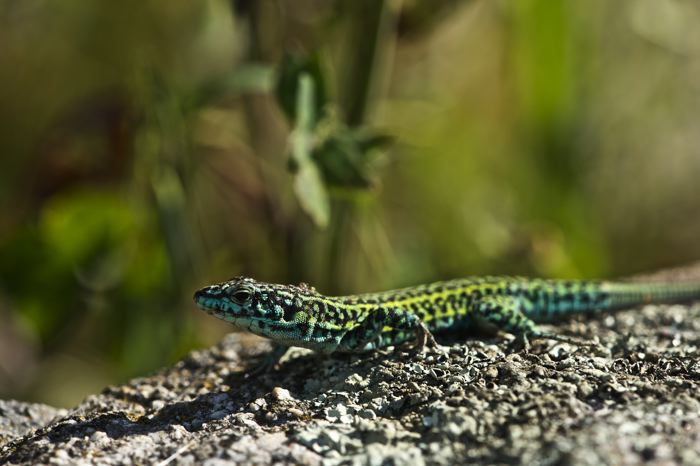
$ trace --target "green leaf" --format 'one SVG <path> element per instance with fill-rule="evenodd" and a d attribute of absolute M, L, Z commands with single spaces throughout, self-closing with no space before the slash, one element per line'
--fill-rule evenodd
<path fill-rule="evenodd" d="M 323 117 L 327 101 L 326 87 L 318 55 L 314 53 L 306 56 L 293 55 L 289 54 L 285 55 L 279 67 L 276 89 L 276 96 L 279 105 L 291 123 L 296 124 L 298 108 L 298 96 L 300 92 L 301 75 L 307 75 L 312 82 L 314 90 L 314 98 L 313 127 Z"/>
<path fill-rule="evenodd" d="M 376 168 L 376 162 L 383 152 L 382 150 L 391 143 L 391 137 L 359 130 L 350 130 L 343 126 L 335 129 L 318 149 L 314 151 L 313 156 L 319 167 L 327 184 L 331 186 L 345 188 L 356 188 L 365 189 L 371 187 L 374 183 Z"/>
<path fill-rule="evenodd" d="M 291 136 L 291 155 L 290 166 L 295 166 L 294 192 L 302 208 L 311 218 L 317 226 L 324 228 L 328 225 L 330 214 L 330 205 L 327 191 L 320 172 L 311 156 L 314 142 L 314 130 L 316 119 L 315 86 L 312 76 L 303 73 L 299 78 L 298 92 L 296 102 L 296 126 Z"/>
<path fill-rule="evenodd" d="M 361 150 L 366 155 L 371 155 L 372 152 L 376 150 L 384 150 L 389 148 L 393 144 L 394 140 L 392 136 L 384 134 L 361 132 L 357 136 L 357 140 Z"/>
<path fill-rule="evenodd" d="M 271 66 L 259 64 L 248 64 L 236 68 L 233 72 L 217 77 L 206 82 L 192 92 L 185 101 L 185 107 L 192 109 L 200 108 L 226 96 L 234 96 L 242 94 L 266 94 L 272 91 L 275 85 L 274 76 L 274 71 Z"/>

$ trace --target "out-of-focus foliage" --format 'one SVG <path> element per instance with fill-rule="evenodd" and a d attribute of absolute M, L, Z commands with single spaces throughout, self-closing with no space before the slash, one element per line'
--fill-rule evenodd
<path fill-rule="evenodd" d="M 333 104 L 327 101 L 323 74 L 316 55 L 300 59 L 285 57 L 278 70 L 277 100 L 293 127 L 290 137 L 290 152 L 289 167 L 295 178 L 294 187 L 300 206 L 321 229 L 328 226 L 330 211 L 328 189 L 366 189 L 372 186 L 373 164 L 375 157 L 389 142 L 389 136 L 369 132 L 365 129 L 350 128 L 336 117 L 336 113 L 331 111 Z"/>
<path fill-rule="evenodd" d="M 372 290 L 470 274 L 513 273 L 575 277 L 616 276 L 700 258 L 699 127 L 700 6 L 691 0 L 539 0 L 497 1 L 417 0 L 125 1 L 121 2 L 0 0 L 0 331 L 0 397 L 14 396 L 66 405 L 107 384 L 166 365 L 193 347 L 213 343 L 228 327 L 195 311 L 190 299 L 196 287 L 240 274 L 278 282 L 307 281 L 331 293 Z"/>

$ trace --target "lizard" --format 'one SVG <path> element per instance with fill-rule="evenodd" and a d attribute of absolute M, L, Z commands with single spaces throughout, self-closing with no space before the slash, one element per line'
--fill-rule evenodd
<path fill-rule="evenodd" d="M 418 349 L 427 346 L 438 347 L 432 332 L 447 329 L 468 329 L 485 323 L 512 334 L 525 345 L 532 339 L 549 339 L 581 344 L 578 340 L 541 329 L 538 324 L 554 322 L 569 315 L 619 310 L 649 303 L 672 303 L 700 299 L 700 283 L 643 283 L 577 280 L 535 279 L 519 277 L 478 277 L 445 281 L 388 291 L 342 296 L 325 296 L 307 284 L 291 285 L 271 284 L 244 277 L 235 277 L 227 281 L 202 288 L 194 293 L 194 301 L 200 309 L 241 329 L 272 340 L 275 345 L 269 364 L 275 364 L 290 346 L 304 347 L 322 353 L 353 353 L 370 351 L 412 341 Z"/>

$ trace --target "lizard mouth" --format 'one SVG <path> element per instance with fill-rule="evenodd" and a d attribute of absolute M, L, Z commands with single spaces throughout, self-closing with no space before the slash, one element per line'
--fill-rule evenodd
<path fill-rule="evenodd" d="M 253 321 L 257 320 L 257 319 L 245 316 L 238 315 L 220 300 L 209 296 L 199 296 L 195 295 L 195 303 L 198 308 L 206 313 L 242 329 L 247 330 L 253 325 Z"/>
<path fill-rule="evenodd" d="M 217 315 L 225 313 L 224 305 L 221 301 L 214 298 L 209 297 L 205 295 L 201 295 L 195 294 L 194 300 L 197 307 L 201 310 L 209 314 Z"/>
<path fill-rule="evenodd" d="M 226 322 L 240 329 L 249 331 L 260 335 L 259 330 L 265 326 L 266 319 L 256 316 L 246 315 L 246 311 L 230 304 L 217 293 L 212 294 L 209 289 L 205 288 L 196 292 L 193 298 L 196 306 L 201 310 L 210 315 Z"/>

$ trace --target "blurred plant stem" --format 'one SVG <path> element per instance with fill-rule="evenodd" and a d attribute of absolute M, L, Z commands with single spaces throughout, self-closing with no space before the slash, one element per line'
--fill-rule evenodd
<path fill-rule="evenodd" d="M 284 187 L 289 184 L 284 181 L 289 175 L 283 170 L 263 170 L 264 161 L 270 161 L 273 166 L 285 166 L 284 154 L 288 129 L 275 110 L 273 98 L 269 95 L 245 93 L 241 95 L 244 118 L 250 135 L 250 147 L 260 160 L 256 165 L 257 174 L 264 184 L 263 199 L 260 206 L 267 221 L 268 242 L 274 246 L 278 254 L 286 256 L 278 259 L 287 266 L 282 277 L 268 277 L 286 281 L 300 281 L 305 278 L 299 274 L 304 263 L 305 245 L 298 239 L 304 236 L 299 223 L 292 222 L 285 203 L 280 201 L 284 196 Z M 276 48 L 277 31 L 281 30 L 281 22 L 273 2 L 232 2 L 232 12 L 237 20 L 245 20 L 247 27 L 247 48 L 244 61 L 250 63 L 275 63 L 279 58 Z"/>
<path fill-rule="evenodd" d="M 347 12 L 345 25 L 347 32 L 340 68 L 338 88 L 340 114 L 349 128 L 358 128 L 366 124 L 371 110 L 370 104 L 377 101 L 378 88 L 390 71 L 388 56 L 394 45 L 396 38 L 396 24 L 400 3 L 387 0 L 357 0 L 346 3 Z M 357 207 L 356 199 L 344 196 L 334 198 L 331 210 L 332 214 L 328 231 L 329 237 L 325 278 L 326 282 L 324 288 L 329 293 L 337 294 L 348 290 L 347 283 L 356 282 L 350 277 L 346 277 L 345 256 Z"/>
<path fill-rule="evenodd" d="M 339 102 L 341 113 L 346 124 L 350 127 L 358 127 L 366 123 L 371 102 L 376 101 L 376 90 L 383 74 L 389 70 L 383 59 L 395 39 L 396 8 L 387 0 L 355 0 L 347 3 L 348 13 L 346 21 L 347 33 L 340 76 L 341 80 L 339 87 Z"/>
<path fill-rule="evenodd" d="M 284 172 L 266 173 L 260 170 L 260 176 L 266 188 L 266 207 L 271 242 L 280 246 L 279 251 L 288 265 L 287 276 L 278 278 L 288 281 L 311 280 L 328 293 L 347 291 L 357 280 L 349 274 L 347 263 L 360 193 L 369 186 L 353 187 L 351 177 L 356 175 L 357 164 L 366 164 L 366 152 L 381 140 L 358 139 L 369 118 L 381 84 L 386 81 L 389 70 L 387 57 L 394 46 L 399 3 L 386 0 L 362 0 L 339 2 L 342 13 L 338 26 L 343 33 L 341 46 L 334 61 L 337 65 L 335 101 L 331 106 L 337 110 L 338 120 L 324 147 L 319 147 L 321 120 L 328 116 L 323 82 L 326 78 L 315 58 L 316 49 L 304 51 L 307 55 L 298 56 L 294 47 L 285 46 L 286 58 L 279 67 L 283 82 L 278 98 L 293 128 L 293 134 L 288 138 L 290 128 L 282 126 L 267 96 L 243 95 L 245 115 L 254 151 L 261 161 L 266 160 L 276 167 L 286 163 L 281 156 L 291 150 L 291 160 L 294 166 L 293 180 L 297 201 L 312 221 L 287 205 L 284 195 L 290 186 L 289 174 Z M 246 62 L 280 63 L 279 48 L 270 31 L 280 31 L 281 18 L 273 3 L 247 2 L 237 5 L 237 12 L 246 18 L 248 42 Z M 299 100 L 301 69 L 311 65 L 314 84 L 311 100 Z M 319 106 L 312 121 L 299 121 L 299 102 L 317 102 Z M 307 144 L 301 154 L 298 143 L 302 135 Z M 328 213 L 326 195 L 330 195 L 330 219 Z M 359 152 L 346 152 L 346 140 L 351 142 L 350 150 Z"/>

